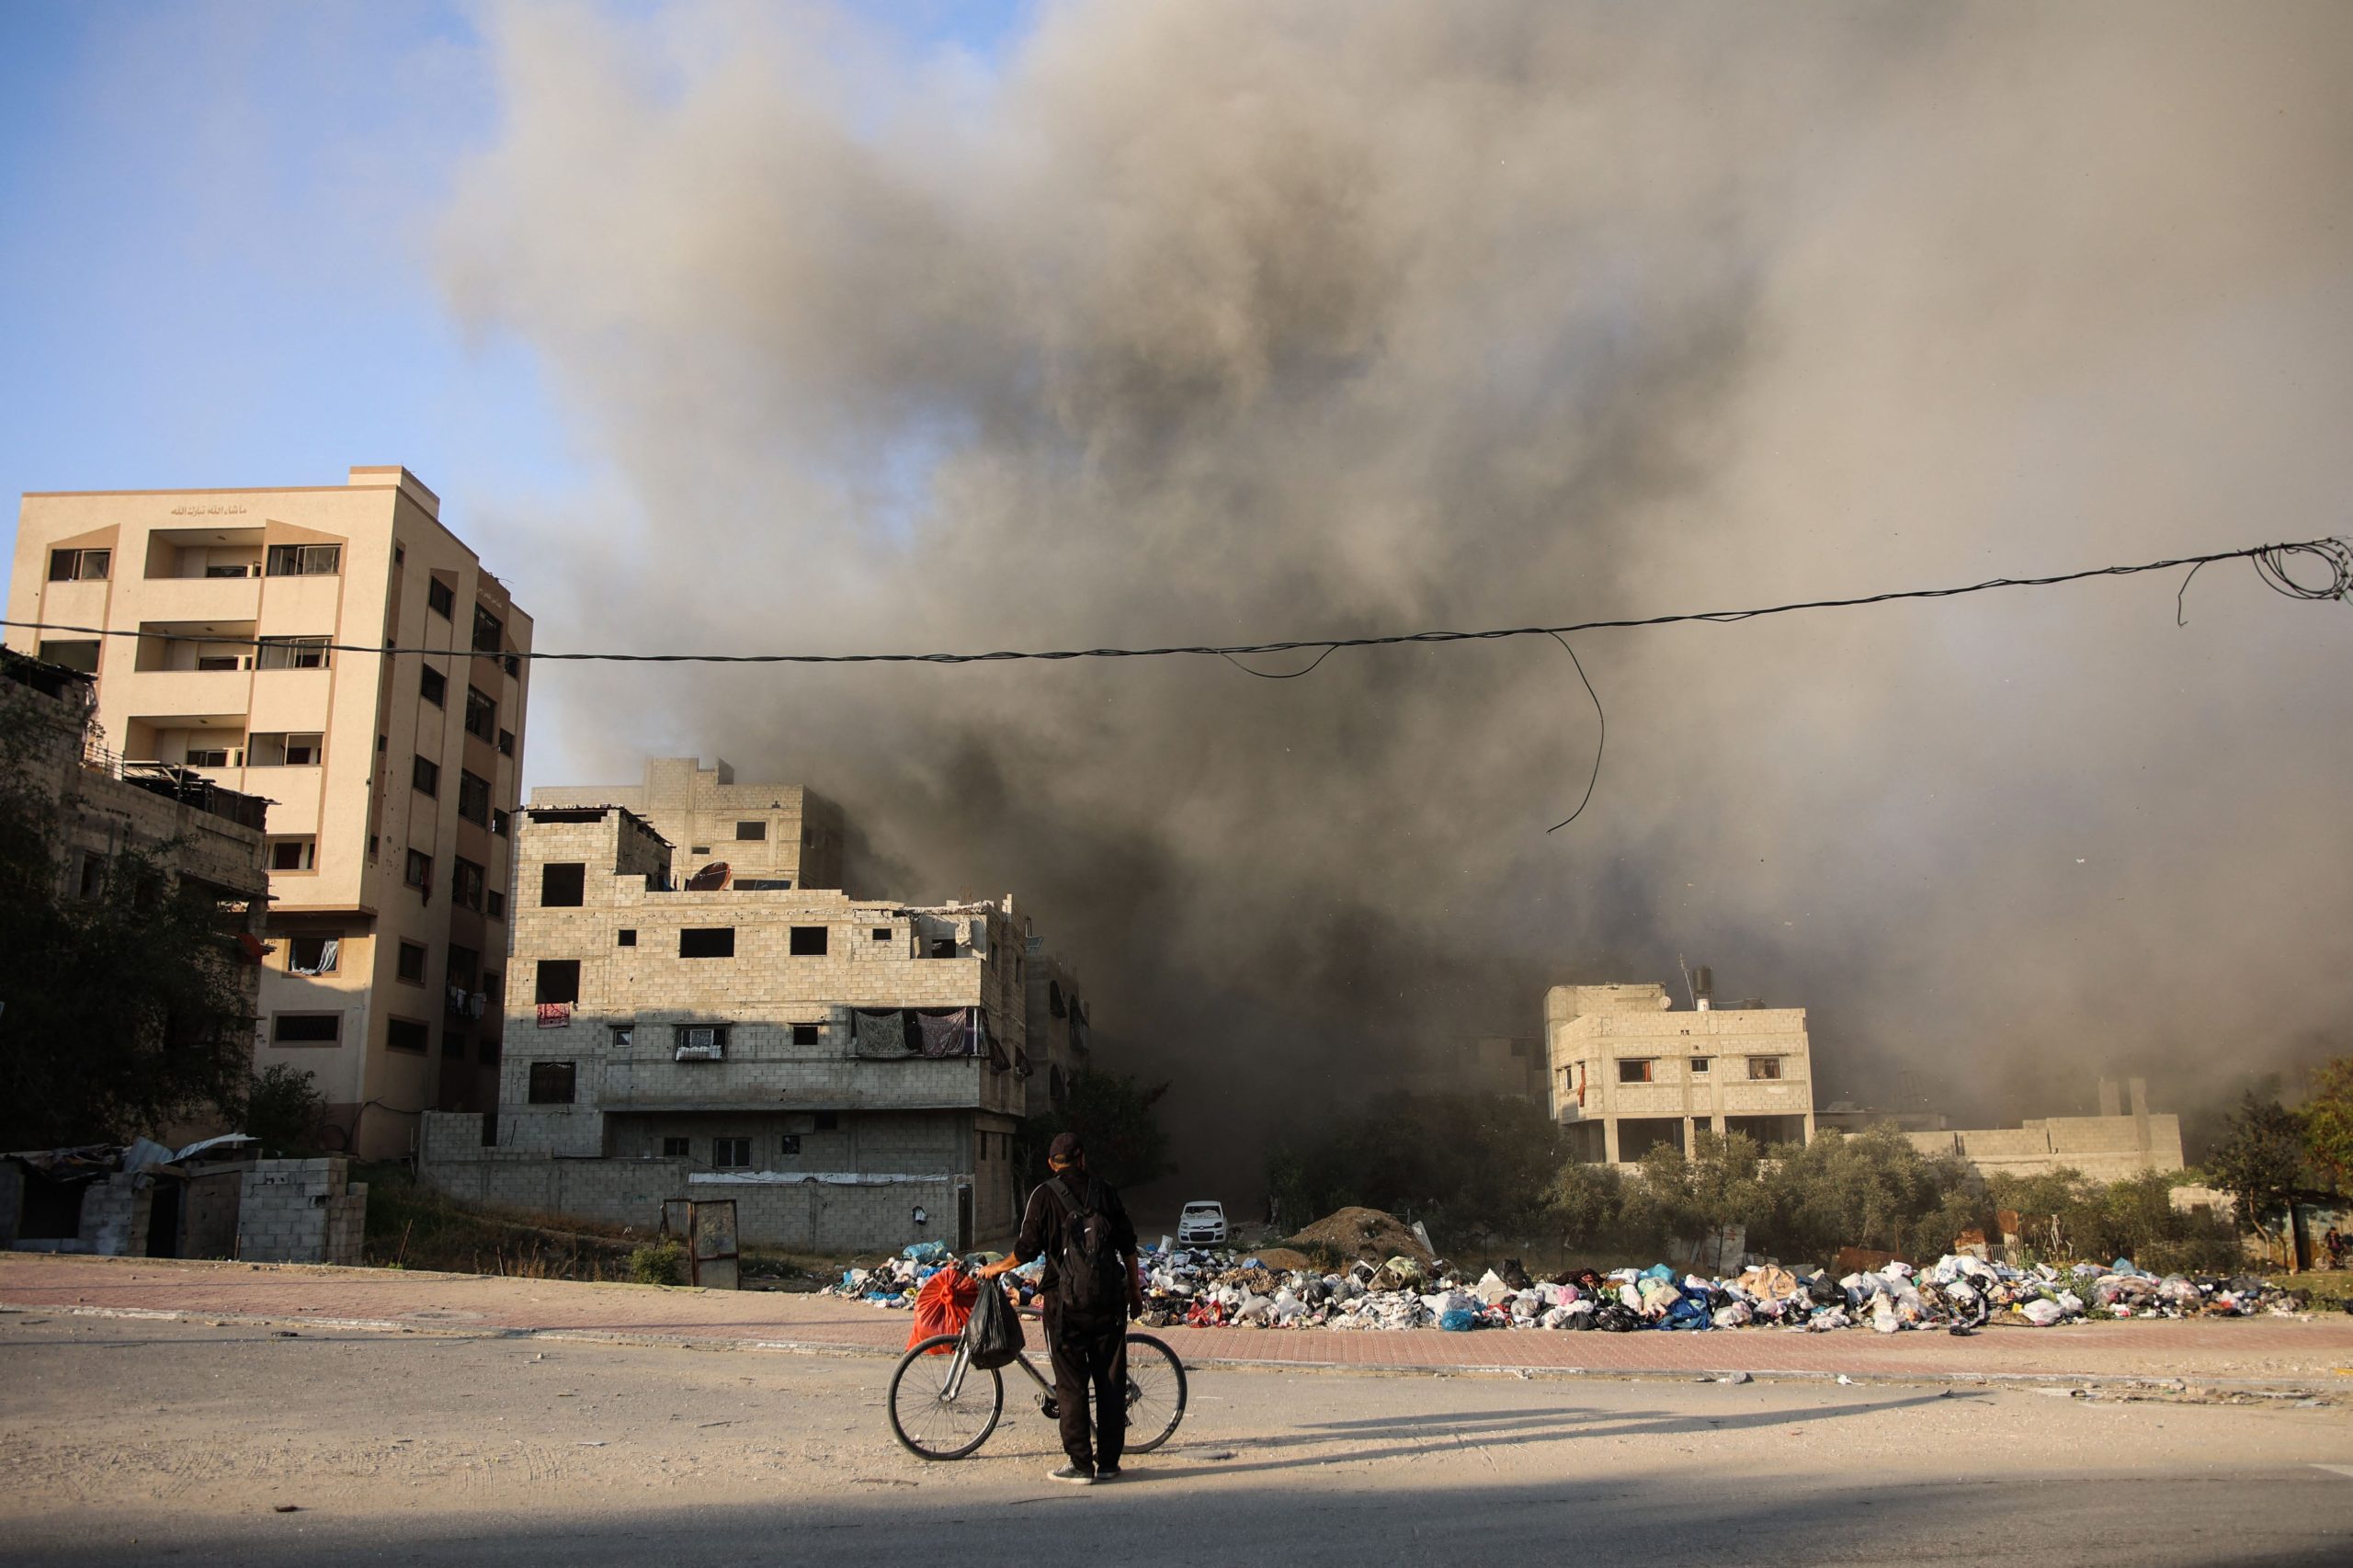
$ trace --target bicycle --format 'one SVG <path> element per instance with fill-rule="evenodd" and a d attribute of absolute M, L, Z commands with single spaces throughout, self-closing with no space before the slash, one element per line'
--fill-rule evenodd
<path fill-rule="evenodd" d="M 974 1367 L 961 1333 L 932 1335 L 911 1346 L 898 1365 L 890 1386 L 888 1407 L 892 1434 L 907 1450 L 927 1460 L 954 1460 L 972 1455 L 993 1434 L 1004 1410 L 1004 1382 L 999 1369 Z M 1180 1359 L 1167 1345 L 1151 1335 L 1131 1332 L 1127 1335 L 1126 1407 L 1129 1453 L 1149 1452 L 1164 1445 L 1177 1428 L 1185 1410 L 1188 1381 Z M 1034 1368 L 1025 1349 L 1013 1361 L 1040 1390 L 1039 1408 L 1049 1420 L 1059 1417 L 1052 1385 Z M 1025 1317 L 1040 1317 L 1035 1310 L 1017 1309 Z"/>

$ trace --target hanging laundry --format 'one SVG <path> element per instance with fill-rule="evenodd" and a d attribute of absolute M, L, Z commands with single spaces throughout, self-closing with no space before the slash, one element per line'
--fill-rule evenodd
<path fill-rule="evenodd" d="M 909 1029 L 904 1012 L 900 1009 L 861 1009 L 855 1010 L 852 1016 L 853 1039 L 857 1054 L 863 1056 L 901 1056 L 910 1053 Z"/>
<path fill-rule="evenodd" d="M 968 1008 L 947 1009 L 922 1009 L 915 1012 L 915 1019 L 921 1044 L 921 1054 L 929 1059 L 971 1055 L 972 1010 Z"/>

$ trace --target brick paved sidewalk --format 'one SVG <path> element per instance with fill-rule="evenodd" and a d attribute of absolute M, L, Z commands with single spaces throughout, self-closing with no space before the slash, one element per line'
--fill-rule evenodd
<path fill-rule="evenodd" d="M 1472 1333 L 1168 1329 L 1160 1333 L 1188 1363 L 1427 1370 L 1489 1369 L 1632 1375 L 1745 1372 L 1880 1379 L 1995 1377 L 2289 1382 L 2353 1386 L 2353 1316 L 2336 1312 L 2292 1318 L 2098 1323 L 2045 1330 L 1995 1327 L 1965 1339 L 1937 1332 L 1882 1335 L 1860 1329 L 1817 1335 L 1764 1329 L 1695 1334 L 1495 1331 Z M 447 1333 L 532 1334 L 895 1355 L 904 1346 L 910 1315 L 813 1294 L 682 1290 L 375 1269 L 0 1253 L 0 1307 L 240 1318 Z"/>

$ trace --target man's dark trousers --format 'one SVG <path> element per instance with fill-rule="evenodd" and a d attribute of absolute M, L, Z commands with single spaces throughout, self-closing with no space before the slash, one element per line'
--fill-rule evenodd
<path fill-rule="evenodd" d="M 1126 1421 L 1126 1316 L 1101 1317 L 1067 1314 L 1050 1298 L 1043 1312 L 1063 1445 L 1073 1464 L 1100 1470 L 1119 1467 L 1123 1453 Z M 1094 1397 L 1093 1418 L 1090 1422 L 1089 1393 Z"/>

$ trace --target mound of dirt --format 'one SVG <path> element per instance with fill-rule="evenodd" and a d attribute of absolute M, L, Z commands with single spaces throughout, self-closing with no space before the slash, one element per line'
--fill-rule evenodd
<path fill-rule="evenodd" d="M 1360 1258 L 1379 1264 L 1394 1256 L 1404 1256 L 1427 1263 L 1434 1259 L 1431 1251 L 1395 1216 L 1375 1209 L 1347 1207 L 1301 1231 L 1291 1241 L 1301 1247 L 1329 1246 L 1352 1258 Z"/>
<path fill-rule="evenodd" d="M 1313 1268 L 1313 1262 L 1304 1254 L 1287 1247 L 1258 1248 L 1248 1255 L 1256 1258 L 1264 1268 L 1279 1273 Z"/>

